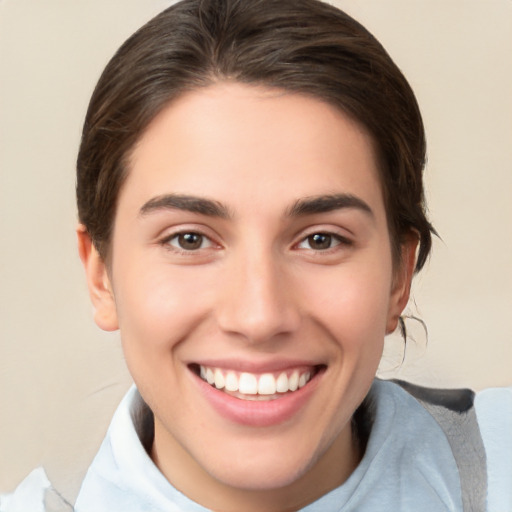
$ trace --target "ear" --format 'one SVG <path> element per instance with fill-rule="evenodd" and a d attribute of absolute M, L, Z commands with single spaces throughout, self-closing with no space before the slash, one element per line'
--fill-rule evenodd
<path fill-rule="evenodd" d="M 411 286 L 416 260 L 416 251 L 419 240 L 413 233 L 402 245 L 401 250 L 401 260 L 399 268 L 396 269 L 391 292 L 386 331 L 386 334 L 390 334 L 397 328 L 399 319 L 409 300 Z"/>
<path fill-rule="evenodd" d="M 104 260 L 102 259 L 94 245 L 87 230 L 84 225 L 79 224 L 76 231 L 80 258 L 84 267 L 90 296 L 95 311 L 94 318 L 97 325 L 102 329 L 106 331 L 113 331 L 118 329 L 118 321 L 115 300 L 111 283 Z"/>

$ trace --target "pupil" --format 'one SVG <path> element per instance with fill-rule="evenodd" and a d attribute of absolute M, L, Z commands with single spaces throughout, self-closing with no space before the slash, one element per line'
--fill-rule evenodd
<path fill-rule="evenodd" d="M 317 249 L 328 249 L 331 244 L 331 237 L 332 236 L 320 233 L 317 233 L 308 237 L 309 241 L 311 247 Z"/>
<path fill-rule="evenodd" d="M 191 250 L 200 248 L 202 241 L 202 236 L 195 233 L 187 233 L 179 235 L 179 245 L 184 249 Z"/>

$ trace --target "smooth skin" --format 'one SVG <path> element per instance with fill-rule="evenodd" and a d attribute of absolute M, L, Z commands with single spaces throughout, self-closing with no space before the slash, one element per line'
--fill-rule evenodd
<path fill-rule="evenodd" d="M 350 418 L 369 390 L 381 356 L 385 334 L 392 332 L 408 300 L 417 243 L 413 237 L 402 246 L 402 261 L 394 263 L 383 198 L 372 140 L 363 128 L 334 107 L 308 96 L 228 82 L 222 82 L 185 94 L 166 107 L 150 124 L 131 154 L 128 177 L 119 195 L 108 266 L 98 255 L 83 225 L 78 228 L 79 249 L 86 271 L 97 324 L 104 330 L 120 330 L 126 361 L 139 391 L 155 414 L 155 438 L 151 456 L 166 478 L 180 491 L 210 509 L 222 511 L 295 511 L 346 481 L 363 456 L 352 437 Z M 217 411 L 200 390 L 201 380 L 190 368 L 203 362 L 228 369 L 304 364 L 323 369 L 311 382 L 307 401 L 288 420 L 264 427 L 237 424 Z"/>

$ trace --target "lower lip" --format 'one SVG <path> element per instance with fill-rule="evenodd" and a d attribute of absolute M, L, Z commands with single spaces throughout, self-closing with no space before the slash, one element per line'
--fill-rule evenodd
<path fill-rule="evenodd" d="M 299 413 L 310 399 L 316 388 L 323 372 L 318 372 L 305 386 L 294 392 L 290 392 L 272 400 L 245 400 L 234 397 L 217 389 L 204 381 L 198 376 L 193 374 L 203 396 L 218 414 L 232 422 L 245 426 L 260 427 L 268 427 L 278 425 L 287 421 Z"/>

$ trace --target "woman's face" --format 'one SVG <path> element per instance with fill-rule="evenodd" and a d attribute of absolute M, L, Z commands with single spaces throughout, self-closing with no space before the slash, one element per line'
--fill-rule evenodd
<path fill-rule="evenodd" d="M 119 327 L 127 363 L 138 388 L 155 415 L 154 461 L 175 486 L 201 503 L 209 500 L 202 495 L 212 488 L 214 497 L 226 492 L 277 492 L 300 484 L 301 499 L 307 501 L 312 493 L 322 494 L 343 481 L 357 464 L 359 455 L 352 442 L 350 418 L 370 387 L 380 358 L 385 333 L 393 329 L 407 299 L 410 272 L 394 272 L 384 204 L 371 140 L 362 128 L 333 107 L 307 96 L 236 84 L 222 83 L 183 95 L 156 116 L 133 151 L 127 180 L 120 193 L 113 234 L 110 272 L 103 274 L 104 296 L 96 302 L 100 327 L 111 329 Z"/>

